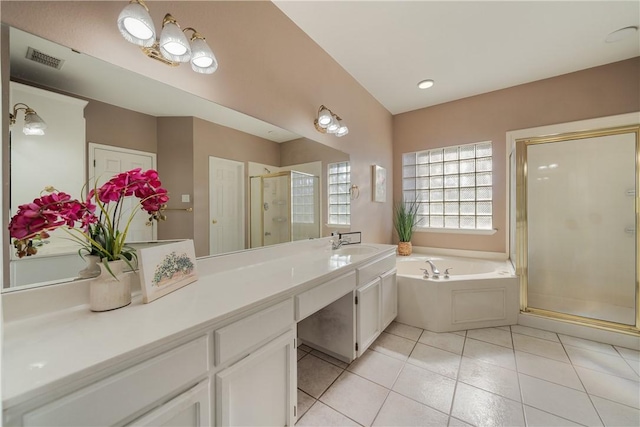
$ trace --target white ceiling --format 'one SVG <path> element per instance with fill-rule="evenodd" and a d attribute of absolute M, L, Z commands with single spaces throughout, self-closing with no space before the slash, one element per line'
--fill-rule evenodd
<path fill-rule="evenodd" d="M 611 32 L 624 27 L 640 25 L 640 1 L 377 1 L 290 1 L 274 0 L 276 5 L 345 69 L 392 114 L 396 114 L 630 58 L 640 56 L 640 34 L 615 43 L 605 43 L 604 39 Z M 420 91 L 416 85 L 422 79 L 435 79 L 435 87 Z"/>

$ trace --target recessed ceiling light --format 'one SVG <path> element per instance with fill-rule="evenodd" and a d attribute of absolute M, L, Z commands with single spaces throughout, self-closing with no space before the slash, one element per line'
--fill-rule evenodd
<path fill-rule="evenodd" d="M 420 81 L 417 86 L 421 89 L 426 89 L 431 87 L 434 85 L 434 81 L 430 79 L 428 79 L 426 80 Z"/>
<path fill-rule="evenodd" d="M 617 30 L 607 35 L 605 39 L 605 43 L 612 43 L 616 42 L 633 35 L 638 31 L 638 26 L 628 26 L 630 27 L 625 27 Z"/>

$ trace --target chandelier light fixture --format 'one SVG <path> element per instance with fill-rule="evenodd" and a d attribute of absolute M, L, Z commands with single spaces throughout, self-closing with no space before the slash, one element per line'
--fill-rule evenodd
<path fill-rule="evenodd" d="M 10 115 L 10 125 L 15 125 L 18 111 L 24 110 L 24 118 L 23 133 L 26 135 L 36 135 L 40 136 L 45 134 L 44 130 L 48 127 L 47 126 L 43 119 L 32 109 L 25 104 L 21 103 L 18 103 L 13 106 L 13 111 Z"/>
<path fill-rule="evenodd" d="M 123 9 L 118 18 L 117 23 L 120 32 L 125 39 L 131 43 L 140 46 L 143 52 L 150 57 L 173 67 L 183 63 L 189 62 L 194 72 L 205 74 L 212 74 L 218 67 L 218 63 L 214 54 L 203 36 L 190 26 L 182 30 L 176 20 L 171 14 L 167 13 L 163 19 L 162 28 L 159 39 L 156 38 L 156 31 L 147 6 L 143 0 L 131 0 L 129 4 Z M 192 36 L 187 37 L 188 31 Z"/>
<path fill-rule="evenodd" d="M 319 132 L 333 134 L 338 137 L 341 137 L 347 135 L 349 131 L 346 125 L 342 124 L 342 119 L 322 104 L 318 110 L 317 118 L 314 121 L 315 127 Z"/>

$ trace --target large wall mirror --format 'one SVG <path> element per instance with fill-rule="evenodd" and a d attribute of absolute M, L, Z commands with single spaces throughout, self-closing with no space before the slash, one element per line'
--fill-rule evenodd
<path fill-rule="evenodd" d="M 85 183 L 93 177 L 112 171 L 111 165 L 118 164 L 124 171 L 137 165 L 156 168 L 171 197 L 166 212 L 167 220 L 145 227 L 145 214 L 140 215 L 142 231 L 135 241 L 156 241 L 193 238 L 197 256 L 215 255 L 284 241 L 328 235 L 326 204 L 326 170 L 329 163 L 349 161 L 348 154 L 164 84 L 14 28 L 9 28 L 9 39 L 11 81 L 8 89 L 10 108 L 17 103 L 23 103 L 34 109 L 48 125 L 44 136 L 28 136 L 21 133 L 23 114 L 11 128 L 9 141 L 2 141 L 10 147 L 10 206 L 2 207 L 13 215 L 19 204 L 30 202 L 48 185 L 79 197 Z M 12 247 L 7 251 L 9 271 L 5 272 L 4 289 L 71 280 L 84 263 L 73 246 L 54 233 L 48 244 L 42 246 L 37 255 L 18 259 Z M 280 227 L 287 217 L 303 218 L 305 226 L 291 227 L 289 234 L 267 229 L 272 222 Z M 279 180 L 289 198 L 275 197 L 274 177 L 286 177 Z M 266 205 L 271 208 L 270 214 L 258 219 L 250 217 L 251 210 L 264 210 Z M 285 203 L 288 214 L 272 214 Z M 310 193 L 317 201 L 309 208 Z"/>

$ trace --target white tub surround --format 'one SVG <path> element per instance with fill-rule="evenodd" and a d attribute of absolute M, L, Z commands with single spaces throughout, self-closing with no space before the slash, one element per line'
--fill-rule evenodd
<path fill-rule="evenodd" d="M 440 256 L 415 255 L 410 257 L 397 257 L 398 291 L 398 321 L 407 324 L 435 332 L 445 332 L 516 324 L 518 320 L 519 306 L 519 282 L 509 262 L 467 258 L 459 258 Z M 439 278 L 433 278 L 432 269 L 425 261 L 430 259 L 440 272 Z M 428 268 L 430 278 L 424 279 L 422 268 Z M 450 267 L 450 278 L 444 278 L 444 271 Z"/>
<path fill-rule="evenodd" d="M 142 304 L 140 294 L 134 295 L 131 306 L 111 312 L 91 313 L 88 307 L 88 294 L 82 282 L 14 292 L 2 296 L 5 311 L 3 367 L 3 417 L 5 425 L 110 425 L 114 424 L 161 425 L 175 416 L 199 416 L 200 425 L 255 424 L 261 419 L 273 420 L 274 424 L 293 425 L 296 418 L 296 317 L 295 313 L 306 309 L 296 300 L 299 296 L 340 278 L 354 276 L 353 284 L 341 290 L 355 295 L 357 269 L 375 261 L 394 256 L 396 246 L 368 244 L 370 252 L 349 254 L 331 250 L 328 238 L 289 244 L 198 260 L 199 281 L 148 304 Z M 43 310 L 15 310 L 16 306 L 26 308 L 29 301 Z M 59 299 L 59 295 L 74 302 L 68 303 Z"/>

